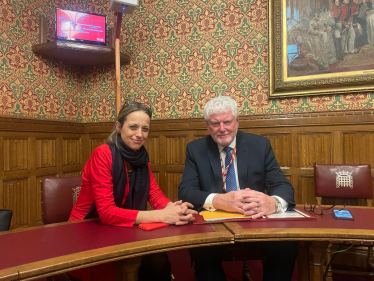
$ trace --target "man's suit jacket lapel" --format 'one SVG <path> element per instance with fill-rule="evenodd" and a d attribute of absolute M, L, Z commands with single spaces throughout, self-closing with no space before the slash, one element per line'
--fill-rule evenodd
<path fill-rule="evenodd" d="M 214 186 L 215 190 L 212 192 L 221 193 L 223 192 L 223 182 L 221 165 L 220 158 L 220 154 L 218 150 L 218 146 L 213 139 L 209 136 L 208 147 L 207 146 L 208 151 L 208 155 L 211 168 L 213 172 L 214 178 Z"/>
<path fill-rule="evenodd" d="M 248 169 L 248 159 L 249 161 L 248 149 L 247 145 L 243 136 L 243 132 L 239 131 L 238 131 L 236 140 L 237 152 L 237 156 L 236 154 L 237 160 L 237 164 L 238 176 L 239 184 L 241 189 L 245 189 L 247 187 L 248 183 L 248 177 L 247 173 Z"/>

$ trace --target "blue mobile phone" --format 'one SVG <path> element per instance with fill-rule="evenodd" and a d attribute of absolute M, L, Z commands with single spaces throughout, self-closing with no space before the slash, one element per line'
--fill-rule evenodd
<path fill-rule="evenodd" d="M 337 220 L 338 219 L 353 220 L 354 219 L 350 211 L 348 210 L 337 210 L 335 209 L 333 210 L 334 216 Z"/>

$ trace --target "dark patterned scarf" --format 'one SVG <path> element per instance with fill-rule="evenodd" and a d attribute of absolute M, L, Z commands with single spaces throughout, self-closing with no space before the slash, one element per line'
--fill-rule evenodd
<path fill-rule="evenodd" d="M 150 181 L 148 165 L 149 159 L 148 153 L 143 146 L 135 152 L 128 147 L 123 141 L 119 134 L 117 136 L 118 149 L 114 143 L 108 143 L 109 146 L 112 153 L 112 170 L 113 192 L 114 199 L 116 206 L 125 209 L 146 210 L 150 187 Z M 129 191 L 128 195 L 123 205 L 121 204 L 124 197 L 127 180 L 124 159 L 131 165 L 132 169 Z M 94 202 L 84 219 L 98 217 L 96 206 Z"/>

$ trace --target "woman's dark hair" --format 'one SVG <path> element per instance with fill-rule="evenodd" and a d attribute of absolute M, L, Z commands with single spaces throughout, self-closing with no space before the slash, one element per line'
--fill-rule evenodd
<path fill-rule="evenodd" d="M 118 114 L 117 120 L 120 124 L 120 128 L 122 128 L 124 123 L 126 120 L 128 115 L 133 112 L 138 111 L 142 111 L 146 113 L 150 118 L 150 120 L 152 116 L 152 112 L 150 107 L 141 103 L 133 101 L 126 101 L 121 108 Z M 117 133 L 116 125 L 114 125 L 114 127 L 111 133 L 107 139 L 107 142 L 114 143 L 117 147 L 117 137 L 118 131 Z"/>

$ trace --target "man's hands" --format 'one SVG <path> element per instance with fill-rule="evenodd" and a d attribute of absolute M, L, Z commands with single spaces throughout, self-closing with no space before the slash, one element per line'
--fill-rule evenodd
<path fill-rule="evenodd" d="M 193 205 L 187 202 L 182 202 L 182 200 L 180 200 L 173 203 L 173 202 L 168 203 L 166 207 L 164 209 L 160 210 L 161 214 L 161 221 L 169 224 L 182 225 L 186 224 L 189 222 L 194 220 L 193 214 L 197 214 L 197 211 L 193 210 L 192 211 Z"/>
<path fill-rule="evenodd" d="M 245 216 L 246 215 L 252 215 L 252 218 L 256 219 L 262 217 L 262 216 L 271 214 L 275 212 L 276 210 L 276 201 L 274 197 L 269 196 L 264 193 L 252 190 L 250 190 L 248 194 L 249 197 L 245 199 L 251 202 L 247 204 L 243 207 Z"/>
<path fill-rule="evenodd" d="M 218 194 L 214 197 L 213 202 L 214 208 L 224 210 L 230 212 L 237 212 L 246 215 L 251 215 L 255 219 L 260 217 L 266 215 L 276 212 L 276 199 L 263 193 L 247 188 L 243 190 L 233 191 L 223 194 Z"/>
<path fill-rule="evenodd" d="M 219 209 L 224 210 L 230 212 L 237 212 L 243 214 L 244 214 L 244 206 L 251 201 L 247 201 L 248 194 L 250 190 L 246 189 L 244 190 L 232 191 L 227 193 L 215 195 L 213 199 L 213 206 L 215 209 Z M 253 202 L 257 201 L 255 198 Z"/>

